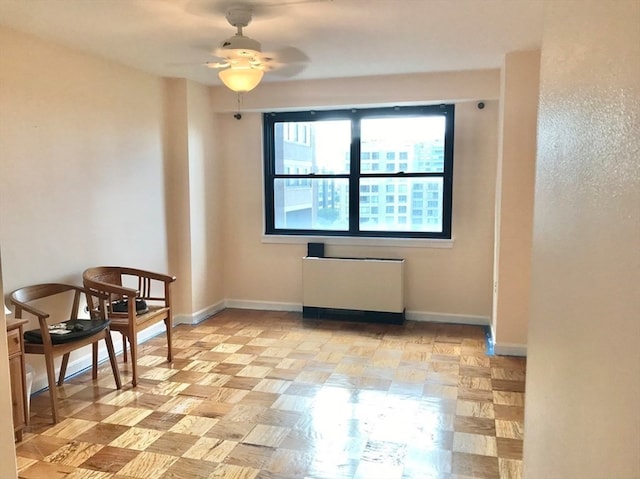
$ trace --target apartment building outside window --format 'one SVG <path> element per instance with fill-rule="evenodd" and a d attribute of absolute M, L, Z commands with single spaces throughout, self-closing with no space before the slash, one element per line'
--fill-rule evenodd
<path fill-rule="evenodd" d="M 454 105 L 449 105 L 376 109 L 269 113 L 264 115 L 265 197 L 266 234 L 451 238 L 451 228 Z"/>

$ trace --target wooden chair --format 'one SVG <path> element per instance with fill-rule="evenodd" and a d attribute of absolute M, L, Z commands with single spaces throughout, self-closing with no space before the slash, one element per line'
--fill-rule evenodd
<path fill-rule="evenodd" d="M 139 332 L 161 321 L 165 322 L 168 351 L 167 360 L 172 361 L 172 333 L 171 284 L 175 281 L 175 277 L 134 268 L 113 266 L 104 266 L 86 269 L 83 274 L 84 287 L 91 292 L 94 300 L 89 307 L 92 315 L 96 317 L 108 317 L 111 321 L 111 329 L 120 332 L 123 336 L 123 359 L 127 363 L 127 339 L 130 346 L 132 369 L 132 385 L 137 386 L 137 369 L 138 347 L 137 336 Z M 145 307 L 141 311 L 140 306 Z"/>
<path fill-rule="evenodd" d="M 117 389 L 121 389 L 121 382 L 110 333 L 109 320 L 103 317 L 96 317 L 92 319 L 78 319 L 80 299 L 84 292 L 89 303 L 89 294 L 85 289 L 71 285 L 56 283 L 49 283 L 23 287 L 12 292 L 9 300 L 15 307 L 15 318 L 23 318 L 24 311 L 38 318 L 40 328 L 24 332 L 24 345 L 26 354 L 43 354 L 45 359 L 53 420 L 54 424 L 58 422 L 57 386 L 62 386 L 66 373 L 70 352 L 92 344 L 93 379 L 97 379 L 98 342 L 104 339 L 106 344 Z M 70 300 L 71 295 L 73 291 L 73 300 L 68 319 L 51 318 L 49 313 L 40 310 L 41 302 L 37 308 L 31 303 L 51 297 L 51 303 L 55 302 L 56 306 L 60 305 L 59 301 Z M 62 361 L 58 380 L 56 384 L 54 359 L 62 355 Z M 53 328 L 53 324 L 58 324 L 62 327 Z"/>

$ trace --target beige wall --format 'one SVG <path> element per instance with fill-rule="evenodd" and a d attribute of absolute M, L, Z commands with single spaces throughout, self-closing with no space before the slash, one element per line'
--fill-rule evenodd
<path fill-rule="evenodd" d="M 75 52 L 5 29 L 0 29 L 2 52 L 0 56 L 0 107 L 2 111 L 0 126 L 0 241 L 2 245 L 5 287 L 7 292 L 25 284 L 43 281 L 79 281 L 81 272 L 87 267 L 105 263 L 128 264 L 152 269 L 167 270 L 164 180 L 162 165 L 162 81 L 158 78 Z"/>
<path fill-rule="evenodd" d="M 168 179 L 165 185 L 166 197 L 166 214 L 168 230 L 172 232 L 167 238 L 170 272 L 181 280 L 176 282 L 173 291 L 175 296 L 174 301 L 178 311 L 183 313 L 190 312 L 192 304 L 191 257 L 191 249 L 189 232 L 191 219 L 188 213 L 190 209 L 189 180 L 189 150 L 188 111 L 186 99 L 187 93 L 187 85 L 185 81 L 180 79 L 164 79 L 164 159 L 166 175 Z"/>
<path fill-rule="evenodd" d="M 497 139 L 499 71 L 480 71 L 417 75 L 377 78 L 299 82 L 283 85 L 265 83 L 245 97 L 244 104 L 247 109 L 259 108 L 266 111 L 278 109 L 295 108 L 300 104 L 328 106 L 333 93 L 345 101 L 347 97 L 362 104 L 396 104 L 401 100 L 424 101 L 457 101 L 455 139 L 453 224 L 454 246 L 449 249 L 422 247 L 346 245 L 327 240 L 327 255 L 352 256 L 402 257 L 406 259 L 406 307 L 411 317 L 422 319 L 441 318 L 488 322 L 491 315 L 494 198 Z M 244 111 L 242 121 L 235 120 L 230 113 L 221 113 L 217 121 L 220 128 L 221 156 L 224 163 L 225 206 L 225 297 L 233 304 L 294 308 L 300 306 L 302 299 L 302 258 L 306 253 L 306 243 L 290 244 L 262 243 L 263 223 L 263 183 L 261 114 Z M 224 110 L 235 96 L 227 90 L 213 88 L 214 109 Z M 480 111 L 472 100 L 486 100 L 486 108 Z M 282 91 L 292 93 L 286 98 Z"/>
<path fill-rule="evenodd" d="M 182 79 L 164 79 L 165 163 L 167 178 L 166 186 L 169 258 L 171 271 L 180 279 L 175 286 L 175 298 L 179 313 L 175 315 L 174 321 L 189 323 L 204 318 L 223 302 L 222 247 L 223 238 L 221 217 L 223 205 L 222 164 L 216 153 L 218 147 L 217 130 L 209 96 L 210 88 Z"/>
<path fill-rule="evenodd" d="M 190 312 L 201 316 L 194 319 L 202 319 L 211 307 L 219 310 L 224 300 L 224 296 L 222 266 L 224 262 L 223 253 L 224 231 L 222 227 L 222 217 L 225 205 L 224 186 L 222 179 L 223 164 L 218 153 L 218 145 L 221 141 L 216 118 L 211 105 L 210 88 L 193 82 L 187 82 L 187 95 L 189 130 L 189 186 L 191 226 L 190 230 L 191 258 L 192 306 Z"/>
<path fill-rule="evenodd" d="M 168 271 L 167 224 L 165 218 L 165 174 L 163 164 L 163 83 L 161 79 L 109 62 L 66 49 L 11 30 L 0 28 L 0 113 L 0 236 L 5 294 L 20 286 L 41 282 L 68 282 L 80 284 L 82 271 L 87 267 L 103 264 L 123 264 L 161 271 Z M 35 391 L 46 384 L 43 363 L 39 357 L 29 355 L 28 360 L 36 368 Z M 80 367 L 79 355 L 72 355 L 70 370 Z"/>
<path fill-rule="evenodd" d="M 267 111 L 276 110 L 349 107 L 356 105 L 392 105 L 413 104 L 420 102 L 464 101 L 481 99 L 490 100 L 499 98 L 499 70 L 483 70 L 372 76 L 270 83 L 262 83 L 260 87 L 245 95 L 241 102 L 243 110 Z M 237 109 L 237 96 L 226 88 L 218 87 L 212 89 L 212 97 L 215 109 L 219 111 L 233 111 Z"/>
<path fill-rule="evenodd" d="M 541 83 L 533 245 L 532 304 L 529 331 L 524 460 L 526 478 L 632 479 L 640 477 L 640 300 L 640 163 L 640 3 L 635 0 L 601 1 L 587 0 L 579 2 L 548 1 L 541 62 Z"/>
<path fill-rule="evenodd" d="M 502 70 L 499 152 L 496 179 L 496 218 L 494 254 L 494 280 L 492 328 L 496 354 L 526 355 L 527 329 L 530 303 L 531 243 L 533 216 L 533 196 L 535 172 L 536 132 L 539 85 L 540 51 L 522 51 L 506 54 Z"/>

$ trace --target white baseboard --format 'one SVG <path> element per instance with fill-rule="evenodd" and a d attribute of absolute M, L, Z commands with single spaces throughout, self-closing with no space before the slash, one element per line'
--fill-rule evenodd
<path fill-rule="evenodd" d="M 490 324 L 490 317 L 469 315 L 443 313 L 439 313 L 412 311 L 406 311 L 406 319 L 415 321 L 438 322 L 458 324 L 479 325 L 485 326 Z M 270 302 L 246 300 L 237 300 L 229 299 L 225 301 L 226 308 L 249 309 L 275 311 L 302 312 L 302 305 L 298 303 L 290 303 Z"/>
<path fill-rule="evenodd" d="M 407 320 L 426 322 L 448 323 L 457 324 L 477 325 L 486 326 L 490 325 L 491 321 L 490 317 L 470 315 L 445 313 L 439 313 L 415 311 L 406 311 L 405 315 Z"/>
<path fill-rule="evenodd" d="M 241 300 L 228 299 L 224 301 L 227 308 L 248 309 L 272 311 L 302 312 L 302 305 L 298 303 L 270 302 L 263 301 Z"/>
<path fill-rule="evenodd" d="M 430 322 L 436 322 L 457 324 L 478 325 L 486 326 L 490 325 L 491 321 L 490 317 L 470 315 L 442 313 L 423 312 L 417 311 L 406 311 L 405 315 L 407 320 Z M 239 300 L 229 299 L 225 301 L 226 308 L 249 309 L 275 311 L 302 312 L 302 304 L 296 303 L 267 302 L 263 301 Z"/>
<path fill-rule="evenodd" d="M 173 325 L 183 324 L 194 325 L 210 317 L 223 310 L 227 307 L 224 300 L 219 302 L 191 314 L 174 315 L 173 320 Z"/>
<path fill-rule="evenodd" d="M 494 354 L 500 356 L 514 356 L 527 357 L 527 344 L 508 343 L 504 343 L 496 342 L 494 345 Z"/>

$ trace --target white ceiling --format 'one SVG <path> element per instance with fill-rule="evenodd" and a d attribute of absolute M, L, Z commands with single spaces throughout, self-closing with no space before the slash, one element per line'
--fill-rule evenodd
<path fill-rule="evenodd" d="M 270 81 L 474 69 L 500 67 L 505 52 L 540 48 L 543 16 L 543 0 L 254 0 L 250 1 L 206 0 L 0 0 L 0 24 L 162 76 L 183 77 L 211 85 L 220 84 L 215 71 L 200 65 L 209 59 L 221 41 L 236 33 L 225 18 L 226 8 L 239 3 L 250 4 L 254 11 L 253 20 L 243 33 L 261 42 L 264 51 L 275 52 L 286 58 L 309 58 L 305 62 L 266 74 L 264 81 Z"/>

